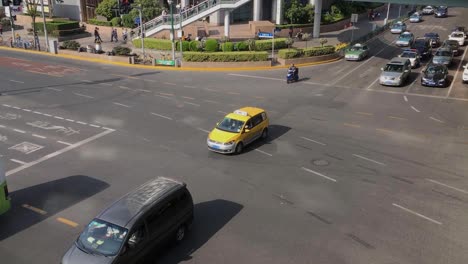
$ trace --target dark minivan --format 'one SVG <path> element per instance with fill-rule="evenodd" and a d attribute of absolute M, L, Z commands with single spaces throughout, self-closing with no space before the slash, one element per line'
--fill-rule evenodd
<path fill-rule="evenodd" d="M 139 263 L 157 246 L 169 241 L 179 242 L 185 237 L 186 231 L 191 228 L 193 220 L 193 200 L 185 184 L 168 178 L 159 177 L 142 185 L 135 190 L 127 194 L 115 202 L 91 221 L 62 259 L 62 264 L 82 264 Z"/>

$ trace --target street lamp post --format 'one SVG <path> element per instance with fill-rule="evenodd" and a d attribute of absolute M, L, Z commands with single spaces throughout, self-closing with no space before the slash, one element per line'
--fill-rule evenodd
<path fill-rule="evenodd" d="M 139 22 L 140 26 L 140 30 L 141 46 L 143 56 L 145 56 L 144 39 L 145 36 L 144 35 L 143 25 L 142 14 L 142 9 L 141 5 L 137 7 L 135 7 L 139 12 L 139 16 L 140 20 Z"/>
<path fill-rule="evenodd" d="M 48 34 L 46 26 L 46 20 L 44 10 L 44 2 L 45 1 L 41 0 L 41 10 L 43 21 L 44 30 L 46 46 L 46 50 L 49 51 L 50 51 L 49 43 L 48 38 Z"/>
<path fill-rule="evenodd" d="M 184 34 L 183 35 L 182 22 L 182 8 L 180 4 L 179 4 L 176 6 L 179 10 L 179 28 L 181 33 L 180 42 L 180 57 L 182 61 L 183 55 L 183 38 L 182 38 Z"/>
<path fill-rule="evenodd" d="M 171 25 L 171 33 L 172 55 L 172 59 L 174 63 L 174 66 L 176 66 L 175 61 L 175 50 L 174 33 L 174 24 L 173 7 L 173 0 L 167 0 L 168 3 L 170 7 Z"/>

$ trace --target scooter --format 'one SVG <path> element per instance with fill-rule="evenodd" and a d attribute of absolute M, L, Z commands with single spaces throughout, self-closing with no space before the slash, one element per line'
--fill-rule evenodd
<path fill-rule="evenodd" d="M 288 84 L 292 82 L 297 82 L 299 80 L 299 76 L 298 76 L 297 72 L 296 72 L 293 70 L 288 70 L 287 77 L 287 82 Z"/>

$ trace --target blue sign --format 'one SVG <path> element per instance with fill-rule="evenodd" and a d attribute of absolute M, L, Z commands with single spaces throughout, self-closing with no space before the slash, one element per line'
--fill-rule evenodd
<path fill-rule="evenodd" d="M 272 33 L 264 32 L 260 32 L 259 34 L 258 32 L 258 37 L 261 38 L 273 38 L 273 34 Z"/>
<path fill-rule="evenodd" d="M 140 18 L 138 17 L 136 17 L 134 21 L 135 23 L 135 24 L 139 25 L 140 23 Z"/>

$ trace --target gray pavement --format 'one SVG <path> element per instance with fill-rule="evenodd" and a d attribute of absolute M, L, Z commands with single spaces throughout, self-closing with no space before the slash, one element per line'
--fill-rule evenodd
<path fill-rule="evenodd" d="M 371 57 L 361 62 L 341 62 L 300 69 L 301 82 L 287 85 L 284 81 L 284 70 L 226 73 L 154 71 L 87 63 L 13 52 L 0 51 L 0 79 L 4 93 L 0 98 L 0 134 L 7 137 L 0 149 L 9 171 L 8 179 L 13 199 L 13 210 L 0 218 L 0 253 L 7 263 L 56 263 L 86 224 L 101 210 L 123 194 L 154 176 L 167 176 L 186 181 L 196 204 L 194 230 L 182 244 L 150 257 L 151 263 L 432 263 L 466 263 L 468 259 L 467 231 L 466 226 L 468 193 L 466 143 L 468 123 L 466 85 L 461 83 L 458 65 L 450 70 L 454 86 L 441 89 L 420 87 L 419 69 L 415 69 L 411 82 L 402 87 L 381 87 L 376 81 L 383 64 L 401 51 L 392 45 L 397 35 L 385 34 L 369 42 Z M 225 156 L 209 152 L 206 148 L 206 132 L 228 112 L 245 105 L 264 107 L 270 116 L 270 138 L 265 142 L 256 142 L 241 155 Z M 438 19 L 428 16 L 423 23 L 408 25 L 418 37 L 427 31 L 437 31 L 443 38 L 454 25 L 463 22 L 468 10 L 452 8 L 450 18 Z M 9 147 L 26 141 L 44 147 L 28 154 Z M 80 131 L 71 135 L 63 134 L 68 127 Z M 12 159 L 26 163 L 25 167 Z M 463 54 L 457 61 L 466 60 Z"/>

